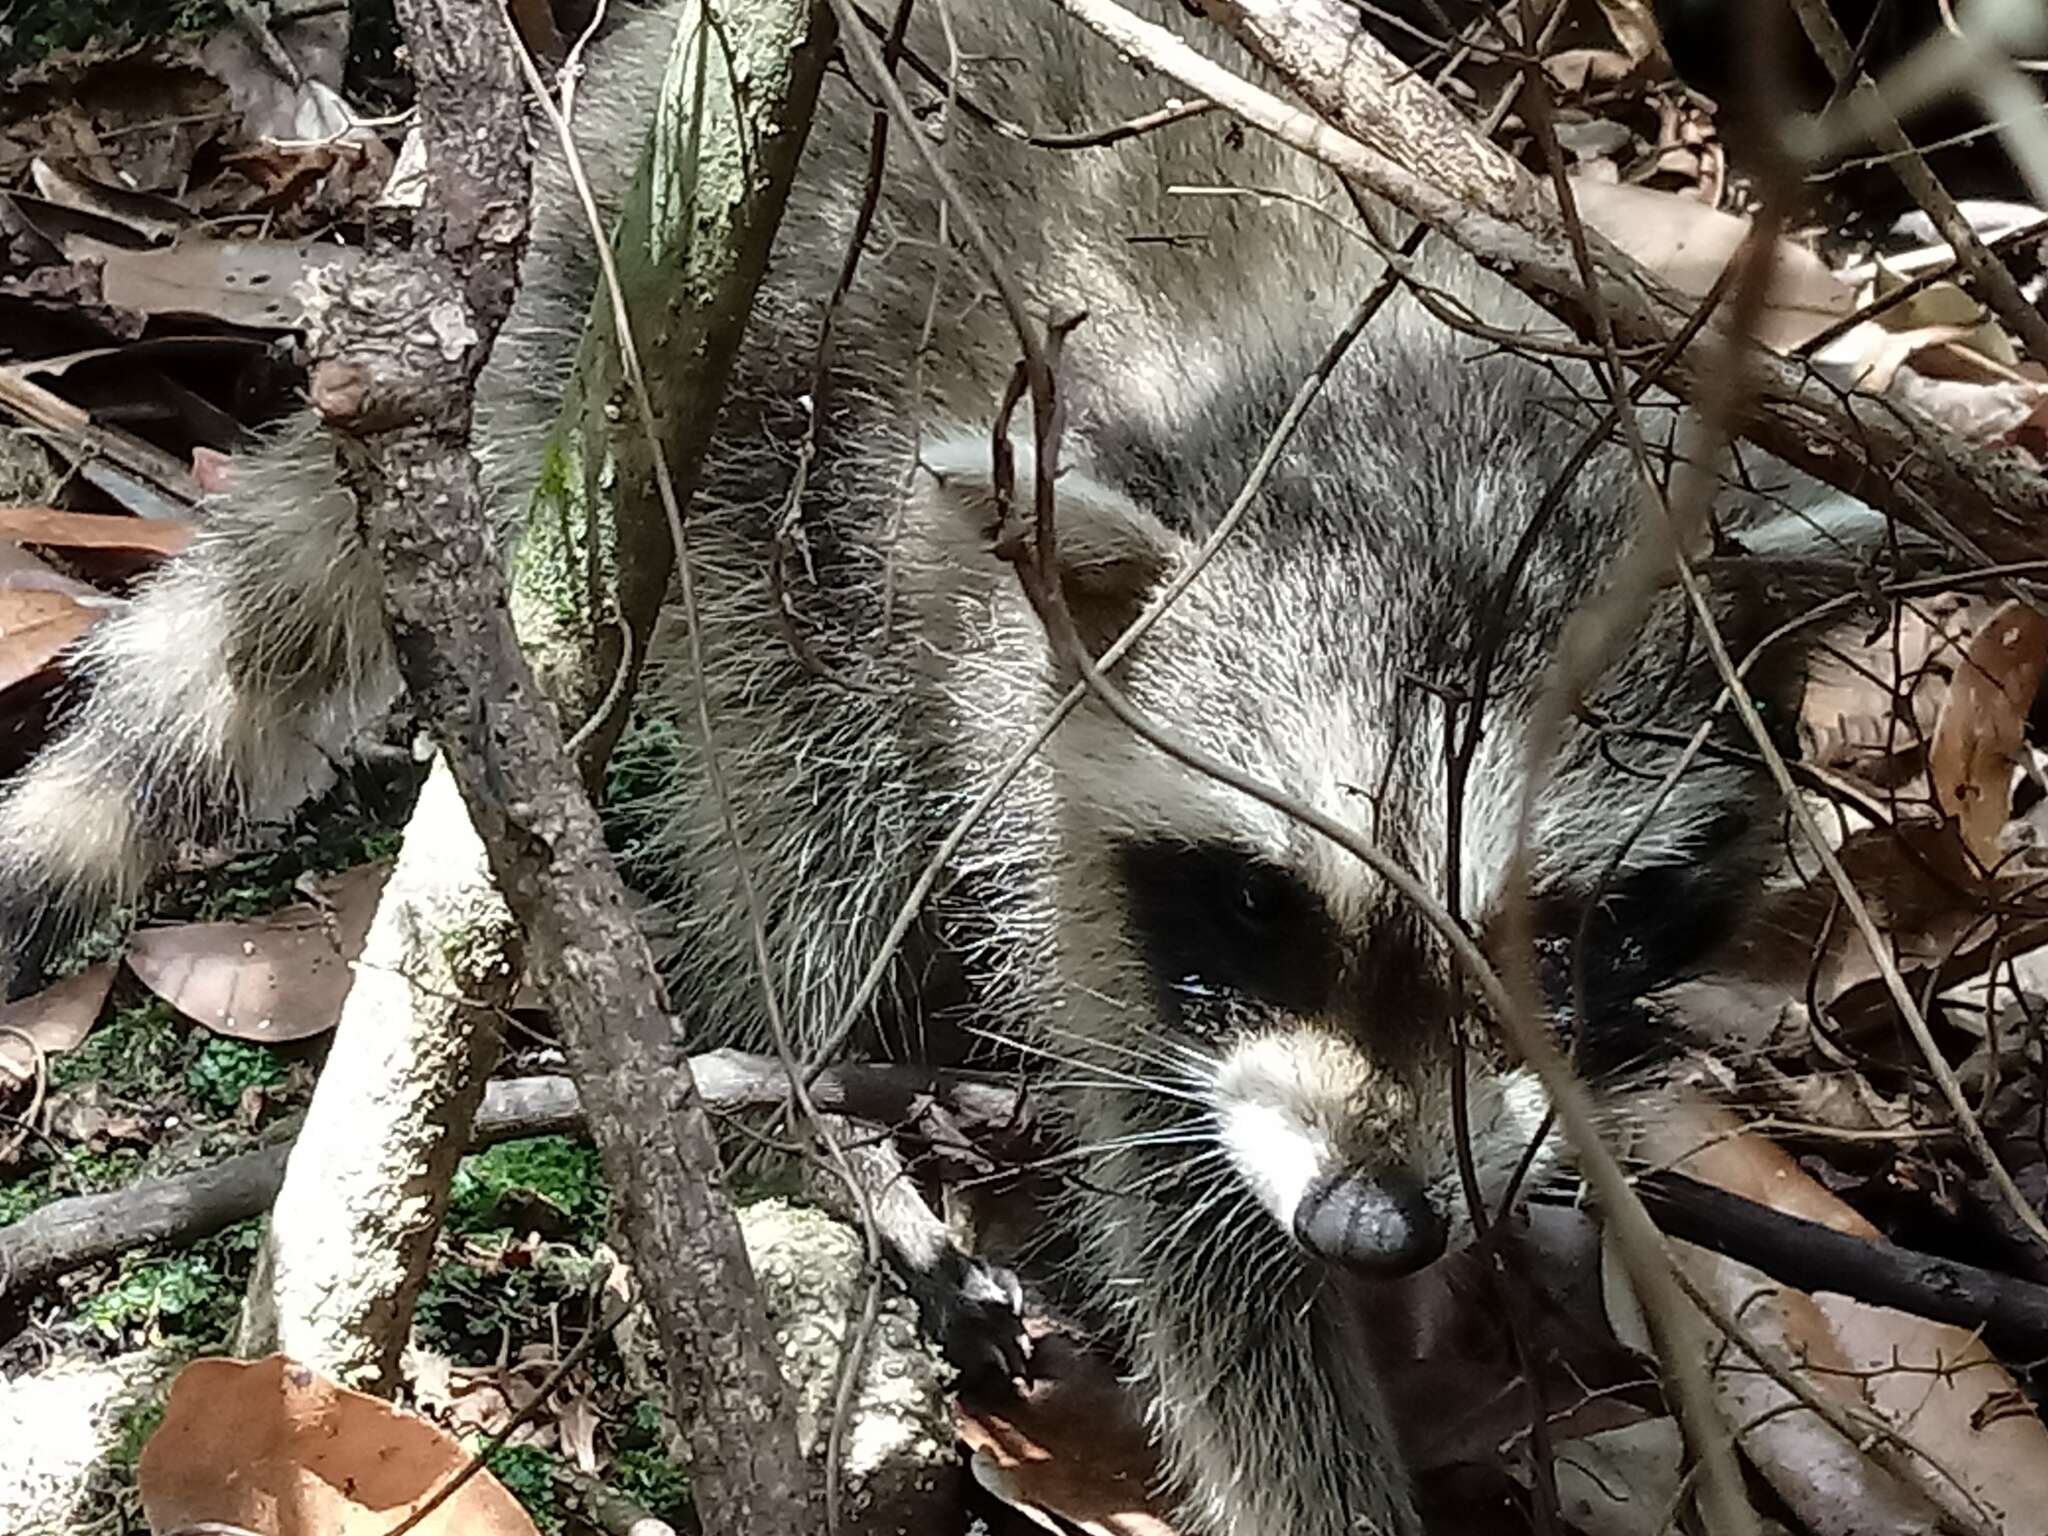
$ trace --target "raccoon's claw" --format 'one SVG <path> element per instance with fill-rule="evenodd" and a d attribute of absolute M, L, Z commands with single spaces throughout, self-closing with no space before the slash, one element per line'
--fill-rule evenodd
<path fill-rule="evenodd" d="M 1007 1384 L 1020 1378 L 1030 1379 L 1031 1342 L 1024 1328 L 1024 1294 L 1017 1276 L 1009 1270 L 959 1255 L 951 1273 L 932 1286 L 920 1303 L 926 1327 L 959 1375 L 961 1389 Z"/>

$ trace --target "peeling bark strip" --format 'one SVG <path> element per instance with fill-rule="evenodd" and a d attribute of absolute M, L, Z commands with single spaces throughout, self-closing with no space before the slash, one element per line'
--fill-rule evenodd
<path fill-rule="evenodd" d="M 468 440 L 473 381 L 514 294 L 528 206 L 527 126 L 509 27 L 494 0 L 399 0 L 428 148 L 429 188 L 408 254 L 376 253 L 342 277 L 313 305 L 314 399 L 337 436 L 339 462 L 385 570 L 385 597 L 404 678 L 450 765 L 509 907 L 526 934 L 529 962 L 562 1031 L 668 1362 L 671 1403 L 689 1432 L 698 1505 L 709 1533 L 807 1533 L 816 1528 L 790 1404 L 726 1189 L 709 1121 L 642 938 L 546 699 L 517 643 Z M 778 82 L 744 105 L 785 128 L 731 189 L 734 204 L 766 197 L 778 209 L 804 136 L 828 39 L 813 31 L 799 56 L 731 61 L 735 78 Z M 743 326 L 759 265 L 669 314 L 671 325 Z M 692 238 L 722 240 L 731 233 L 729 220 L 692 230 Z M 697 124 L 707 137 L 741 131 L 732 120 Z M 808 13 L 790 0 L 758 0 L 758 9 Z M 714 415 L 715 399 L 686 411 Z"/>

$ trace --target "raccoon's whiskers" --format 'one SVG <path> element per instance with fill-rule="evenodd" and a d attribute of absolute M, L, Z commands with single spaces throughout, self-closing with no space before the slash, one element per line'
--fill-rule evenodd
<path fill-rule="evenodd" d="M 1183 1087 L 1169 1079 L 1149 1079 L 1093 1061 L 1059 1052 L 1032 1042 L 1012 1040 L 1006 1043 L 1025 1054 L 1081 1073 L 1074 1084 L 1100 1087 L 1111 1086 L 1128 1088 L 1147 1095 L 1156 1095 L 1195 1104 L 1206 1104 L 1206 1098 L 1192 1088 Z"/>

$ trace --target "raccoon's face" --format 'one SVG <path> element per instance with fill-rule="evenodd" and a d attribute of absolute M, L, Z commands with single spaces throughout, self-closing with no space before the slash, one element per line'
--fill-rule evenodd
<path fill-rule="evenodd" d="M 1490 1219 L 1557 1168 L 1546 1093 L 1469 1005 L 1439 933 L 1357 859 L 1288 815 L 1177 761 L 1100 708 L 1083 705 L 1047 746 L 1056 805 L 1057 1013 L 1048 1024 L 1098 1183 L 1226 1227 L 1255 1211 L 1307 1254 L 1356 1270 L 1393 1275 L 1420 1267 L 1472 1233 L 1475 1200 Z M 1621 540 L 1619 514 L 1568 508 L 1559 547 L 1530 562 L 1537 593 L 1519 596 L 1455 815 L 1446 772 L 1455 697 L 1467 686 L 1480 616 L 1514 542 L 1496 506 L 1534 506 L 1545 480 L 1499 457 L 1413 454 L 1437 479 L 1408 482 L 1332 439 L 1322 460 L 1268 494 L 1276 506 L 1223 550 L 1109 676 L 1140 711 L 1176 736 L 1348 826 L 1400 862 L 1481 932 L 1498 913 L 1520 826 L 1531 703 L 1562 621 Z M 1598 1028 L 1700 950 L 1689 874 L 1672 878 L 1669 901 L 1614 901 L 1614 890 L 1658 892 L 1662 872 L 1710 866 L 1709 848 L 1742 840 L 1747 778 L 1724 768 L 1693 775 L 1611 873 L 1604 869 L 1656 789 L 1658 761 L 1610 764 L 1608 750 L 1579 739 L 1556 766 L 1532 822 L 1533 886 L 1552 938 L 1591 911 L 1597 960 L 1584 1026 Z M 1078 468 L 1059 482 L 1062 579 L 1085 643 L 1100 649 L 1193 557 L 1195 544 L 1109 480 Z M 928 460 L 968 519 L 985 504 L 986 438 L 969 438 Z M 1628 695 L 1697 709 L 1701 685 L 1623 658 Z M 1650 910 L 1670 931 L 1645 941 L 1630 909 Z M 1074 674 L 1054 656 L 1047 692 L 1063 692 Z M 1220 505 L 1228 488 L 1195 484 L 1192 493 Z M 1557 981 L 1554 946 L 1538 962 Z"/>
<path fill-rule="evenodd" d="M 1544 1137 L 1547 1100 L 1533 1076 L 1514 1067 L 1479 1032 L 1461 1031 L 1442 948 L 1415 915 L 1383 901 L 1355 910 L 1316 883 L 1334 864 L 1292 867 L 1281 855 L 1223 841 L 1151 838 L 1119 844 L 1110 876 L 1121 886 L 1123 955 L 1108 966 L 1128 984 L 1141 977 L 1156 1039 L 1176 1041 L 1198 1118 L 1241 1185 L 1284 1233 L 1317 1258 L 1367 1273 L 1398 1274 L 1420 1267 L 1469 1235 L 1472 1226 L 1460 1155 L 1458 1099 L 1462 1092 L 1470 1174 L 1492 1217 L 1517 1173 L 1540 1180 L 1554 1161 Z"/>

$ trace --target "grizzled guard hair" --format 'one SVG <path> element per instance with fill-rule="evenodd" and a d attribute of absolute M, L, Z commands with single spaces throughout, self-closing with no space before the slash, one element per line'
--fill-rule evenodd
<path fill-rule="evenodd" d="M 1084 705 L 965 842 L 907 951 L 868 1041 L 954 1063 L 983 1040 L 1040 1067 L 1084 1171 L 1052 1216 L 1067 1237 L 1069 1295 L 1108 1320 L 1148 1390 L 1185 1530 L 1205 1536 L 1319 1536 L 1418 1529 L 1392 1427 L 1335 1303 L 1377 1276 L 1413 1269 L 1469 1234 L 1450 1105 L 1463 1090 L 1480 1195 L 1498 1203 L 1546 1117 L 1543 1091 L 1499 1046 L 1467 1029 L 1443 944 L 1367 870 L 1287 817 L 1173 761 Z M 933 180 L 898 137 L 821 396 L 812 398 L 816 335 L 861 205 L 872 105 L 841 76 L 827 84 L 690 521 L 710 706 L 792 1027 L 815 1048 L 839 1017 L 914 879 L 962 810 L 1073 681 L 993 552 L 991 428 L 1018 346 L 982 275 L 950 247 Z M 1437 891 L 1450 877 L 1445 737 L 1487 624 L 1502 625 L 1460 810 L 1457 907 L 1485 932 L 1515 846 L 1531 714 L 1565 616 L 1601 588 L 1638 504 L 1630 463 L 1610 445 L 1576 472 L 1519 567 L 1509 559 L 1590 421 L 1575 370 L 1497 354 L 1395 301 L 1334 370 L 1241 530 L 1114 671 L 1132 704 L 1200 747 L 1360 830 Z M 1104 148 L 1037 150 L 1000 123 L 1069 135 L 1159 108 L 1164 93 L 1051 9 L 1016 0 L 950 0 L 963 112 L 919 87 L 953 173 L 1044 317 L 1088 311 L 1063 358 L 1062 578 L 1103 638 L 1144 612 L 1228 506 L 1287 403 L 1379 272 L 1339 221 L 1271 200 L 1176 197 L 1183 184 L 1272 188 L 1342 208 L 1323 172 L 1207 113 Z M 15 962 L 36 929 L 133 900 L 176 847 L 290 817 L 387 715 L 399 693 L 374 567 L 310 416 L 242 460 L 199 539 L 81 647 L 82 696 L 60 735 L 0 798 L 0 954 Z M 1536 805 L 1530 872 L 1558 1019 L 1596 1060 L 1635 1061 L 1653 1046 L 1642 997 L 1704 964 L 1762 857 L 1771 814 L 1761 779 L 1736 753 L 1707 754 L 1633 839 L 1674 749 L 1718 688 L 1679 606 L 1661 604 L 1592 692 Z M 664 907 L 665 961 L 692 1040 L 758 1048 L 766 1036 L 730 850 L 698 756 L 696 680 L 671 625 L 657 637 L 633 743 L 639 796 L 611 808 L 637 884 Z M 591 296 L 593 262 L 558 156 L 544 151 L 523 294 L 479 386 L 478 444 L 511 541 L 533 483 Z M 1810 520 L 1814 489 L 1767 465 L 1763 490 L 1724 497 L 1720 521 L 1809 573 L 1796 585 L 1759 578 L 1718 598 L 1737 647 L 1813 596 L 1815 570 L 1853 576 L 1854 508 Z M 658 14 L 624 26 L 592 61 L 576 123 L 603 208 L 618 208 L 659 79 L 670 23 Z M 896 1246 L 942 1317 L 1012 1304 L 982 1270 L 929 1231 Z M 815 434 L 784 618 L 770 575 L 776 524 L 807 433 Z M 1499 326 L 1542 322 L 1478 272 L 1442 259 L 1432 277 Z M 909 45 L 927 60 L 950 57 L 935 17 L 918 16 Z M 1756 686 L 1781 692 L 1797 675 L 1789 660 Z"/>

